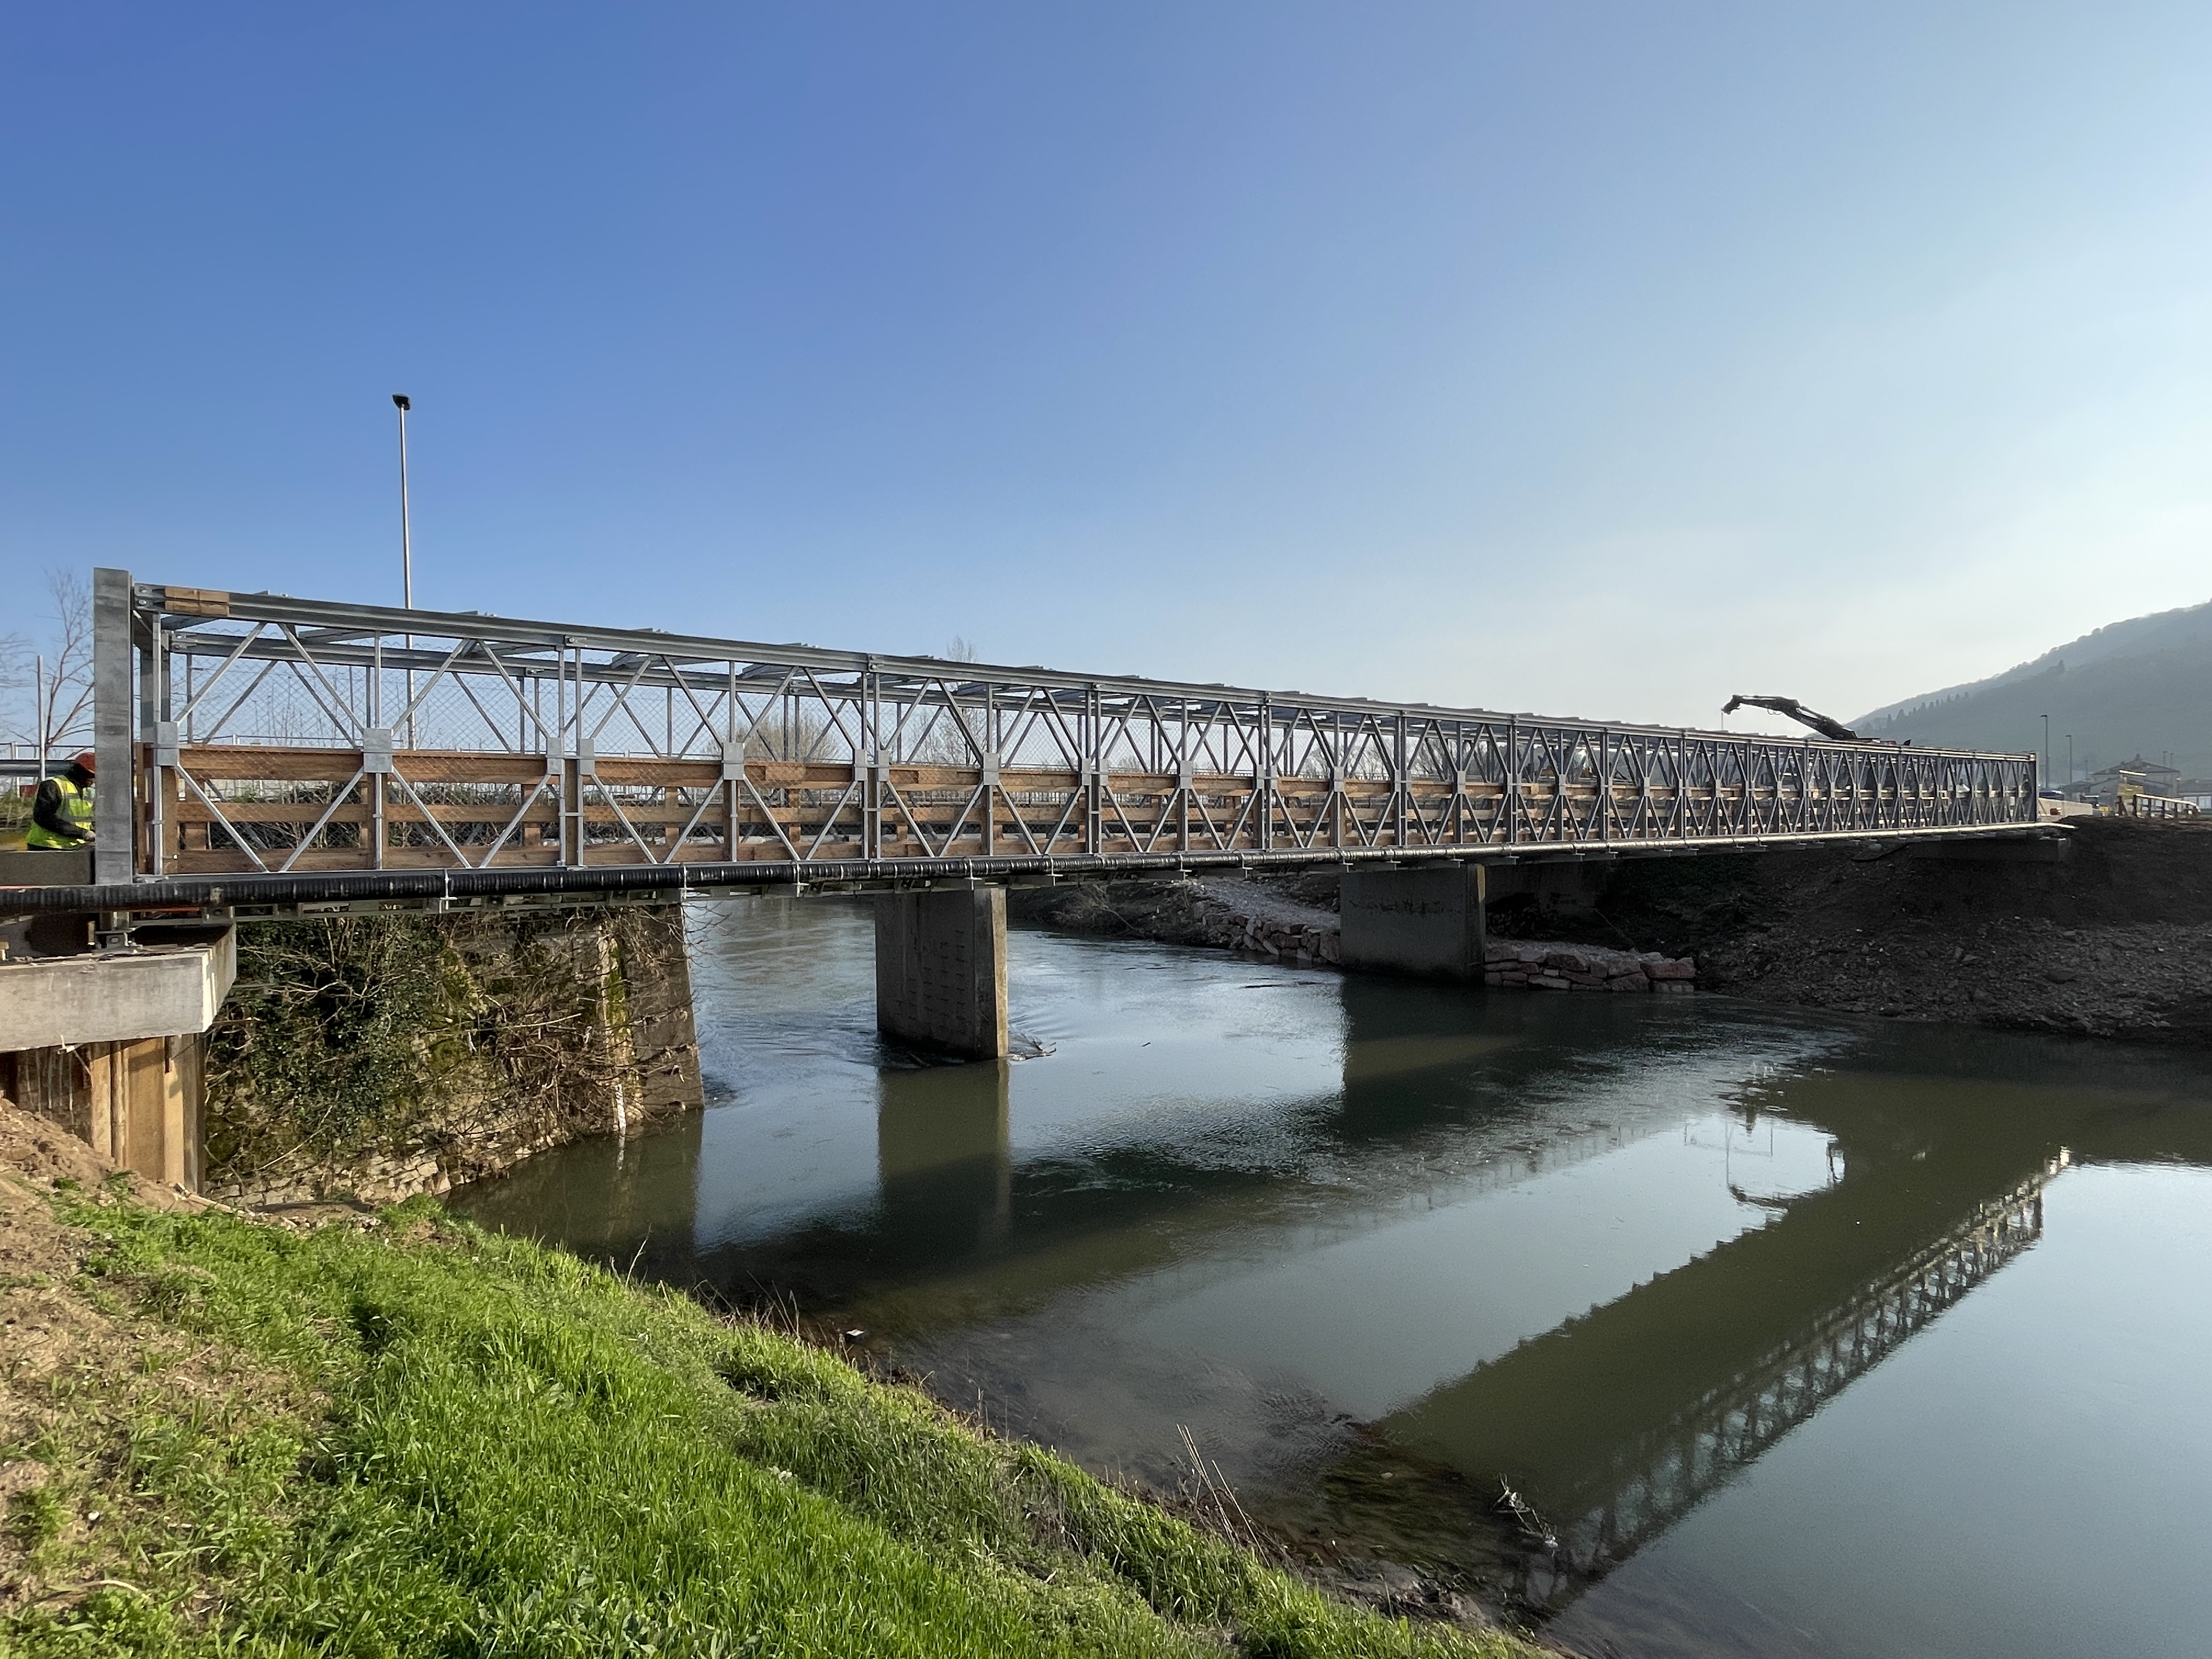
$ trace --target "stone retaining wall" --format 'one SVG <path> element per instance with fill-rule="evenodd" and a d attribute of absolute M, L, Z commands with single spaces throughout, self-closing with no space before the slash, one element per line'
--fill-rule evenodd
<path fill-rule="evenodd" d="M 337 1150 L 289 1141 L 283 1113 L 268 1111 L 250 1092 L 210 1089 L 210 1122 L 224 1124 L 223 1156 L 205 1182 L 208 1196 L 242 1208 L 264 1208 L 347 1199 L 380 1206 L 495 1176 L 538 1153 L 589 1134 L 632 1134 L 700 1105 L 702 1097 L 681 911 L 655 908 L 626 914 L 618 923 L 588 911 L 525 938 L 498 917 L 441 919 L 434 927 L 448 957 L 423 969 L 445 972 L 453 988 L 438 1030 L 416 1035 L 416 1064 L 401 1080 L 390 1124 L 375 1136 Z M 222 1017 L 234 1025 L 255 1020 L 252 998 L 238 997 Z M 533 1033 L 526 1057 L 509 1051 L 507 1035 L 518 1030 Z"/>
<path fill-rule="evenodd" d="M 1486 985 L 1504 988 L 1622 993 L 1686 993 L 1692 989 L 1697 968 L 1692 959 L 1669 957 L 1656 952 L 1636 952 L 1556 942 L 1492 939 L 1486 945 Z"/>
<path fill-rule="evenodd" d="M 1340 962 L 1339 930 L 1334 927 L 1315 923 L 1299 923 L 1249 915 L 1232 915 L 1231 921 L 1236 930 L 1226 942 L 1234 948 L 1302 965 L 1338 965 Z"/>

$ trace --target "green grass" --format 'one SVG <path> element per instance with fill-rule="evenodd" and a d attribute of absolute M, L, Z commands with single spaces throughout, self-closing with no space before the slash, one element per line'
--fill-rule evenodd
<path fill-rule="evenodd" d="M 982 1437 L 919 1393 L 871 1382 L 839 1358 L 756 1326 L 721 1322 L 683 1297 L 635 1286 L 556 1252 L 476 1232 L 410 1206 L 371 1231 L 337 1225 L 302 1236 L 219 1215 L 183 1216 L 77 1204 L 68 1218 L 103 1239 L 87 1290 L 102 1307 L 179 1339 L 149 1341 L 131 1385 L 82 1401 L 88 1429 L 11 1450 L 52 1464 L 57 1480 L 9 1517 L 43 1577 L 72 1593 L 0 1623 L 0 1655 L 1111 1655 L 1419 1656 L 1532 1651 L 1504 1638 L 1479 1641 L 1353 1611 L 1042 1450 Z M 207 1382 L 208 1353 L 239 1355 L 240 1368 Z M 111 1509 L 97 1527 L 62 1522 L 96 1501 Z"/>

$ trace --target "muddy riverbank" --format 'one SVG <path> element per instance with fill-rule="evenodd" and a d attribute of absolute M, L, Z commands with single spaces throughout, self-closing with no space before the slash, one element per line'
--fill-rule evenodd
<path fill-rule="evenodd" d="M 1850 846 L 1763 854 L 1624 860 L 1585 891 L 1493 900 L 1487 920 L 1494 939 L 1550 940 L 1694 959 L 1699 987 L 1771 1003 L 1847 1012 L 2154 1042 L 2212 1046 L 2212 830 L 2103 819 L 2077 822 L 2055 858 L 2002 849 Z M 1012 914 L 1024 920 L 1075 933 L 1252 950 L 1323 965 L 1334 960 L 1335 873 L 1322 870 L 1288 876 L 1127 882 L 1017 891 Z"/>

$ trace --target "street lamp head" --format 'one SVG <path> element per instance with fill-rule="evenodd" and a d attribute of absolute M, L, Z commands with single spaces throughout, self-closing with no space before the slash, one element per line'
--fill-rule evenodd
<path fill-rule="evenodd" d="M 394 393 L 392 399 L 396 407 L 403 412 L 411 410 L 411 400 L 407 395 Z"/>

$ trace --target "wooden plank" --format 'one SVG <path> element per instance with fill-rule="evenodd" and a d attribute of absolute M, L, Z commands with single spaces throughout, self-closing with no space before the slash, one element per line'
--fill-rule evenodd
<path fill-rule="evenodd" d="M 234 824 L 290 824 L 304 830 L 322 817 L 323 803 L 221 802 L 221 819 L 196 799 L 179 805 L 170 816 L 171 823 L 208 824 L 225 820 Z M 428 816 L 409 801 L 388 801 L 386 814 L 388 822 L 422 823 L 434 819 L 441 823 L 489 823 L 503 828 L 515 815 L 515 802 L 443 805 L 434 802 Z M 367 805 L 346 805 L 337 808 L 325 822 L 329 824 L 367 824 L 373 816 Z M 521 817 L 521 823 L 550 824 L 557 821 L 557 807 L 543 801 Z M 613 822 L 612 813 L 605 813 L 605 821 Z"/>
<path fill-rule="evenodd" d="M 854 769 L 849 763 L 757 761 L 747 760 L 744 770 L 757 786 L 781 787 L 794 786 L 810 786 L 841 788 L 853 781 Z"/>
<path fill-rule="evenodd" d="M 713 788 L 723 781 L 719 762 L 669 761 L 653 758 L 600 757 L 596 763 L 597 780 L 601 783 L 622 787 L 661 786 L 695 788 Z"/>
<path fill-rule="evenodd" d="M 398 750 L 392 762 L 397 771 L 411 784 L 467 783 L 533 784 L 550 775 L 544 756 L 538 754 L 511 755 L 499 751 L 451 751 Z"/>
<path fill-rule="evenodd" d="M 353 749 L 279 745 L 205 744 L 185 746 L 179 754 L 182 769 L 197 779 L 262 781 L 325 781 L 341 785 L 352 778 L 362 764 L 362 752 Z M 470 751 L 402 750 L 395 757 L 395 763 L 411 783 L 447 782 L 530 783 L 546 776 L 544 757 Z"/>

